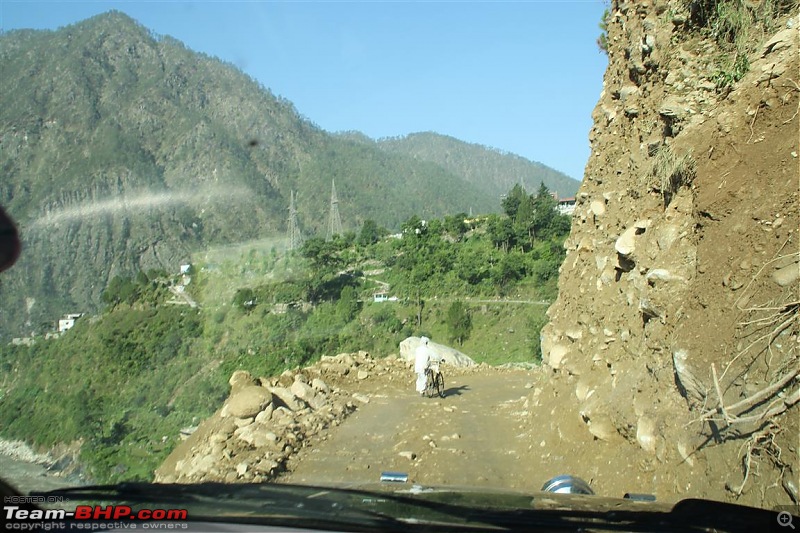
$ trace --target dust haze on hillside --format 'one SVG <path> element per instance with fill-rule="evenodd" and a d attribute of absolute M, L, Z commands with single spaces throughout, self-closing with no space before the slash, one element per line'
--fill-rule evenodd
<path fill-rule="evenodd" d="M 201 206 L 216 203 L 230 202 L 247 197 L 251 192 L 247 188 L 239 186 L 231 187 L 204 187 L 195 191 L 182 190 L 170 191 L 148 191 L 122 195 L 80 203 L 66 207 L 49 211 L 35 220 L 31 225 L 32 228 L 38 228 L 76 221 L 83 221 L 103 215 L 122 215 L 127 216 L 155 209 L 163 209 L 179 205 Z"/>

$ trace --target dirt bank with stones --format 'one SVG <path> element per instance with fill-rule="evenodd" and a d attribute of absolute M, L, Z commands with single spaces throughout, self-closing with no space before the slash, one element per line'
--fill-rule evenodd
<path fill-rule="evenodd" d="M 661 492 L 701 496 L 761 506 L 788 504 L 798 501 L 798 404 L 800 393 L 798 378 L 798 278 L 800 274 L 798 124 L 798 17 L 777 17 L 764 35 L 753 30 L 748 74 L 728 87 L 720 88 L 720 58 L 732 53 L 694 26 L 687 2 L 685 1 L 613 2 L 608 23 L 609 63 L 590 135 L 592 152 L 578 196 L 556 303 L 551 307 L 542 345 L 549 383 L 543 395 L 565 399 L 558 415 L 570 423 L 580 420 L 588 443 L 573 464 L 576 471 L 590 471 L 611 452 L 631 456 L 635 473 L 650 475 Z M 732 3 L 752 11 L 775 3 Z"/>
<path fill-rule="evenodd" d="M 155 480 L 159 482 L 200 482 L 204 481 L 255 482 L 270 480 L 286 470 L 288 460 L 298 451 L 326 437 L 328 431 L 337 426 L 359 406 L 369 402 L 369 395 L 359 392 L 359 382 L 380 378 L 388 380 L 399 379 L 408 381 L 409 364 L 396 356 L 376 361 L 366 351 L 323 358 L 318 364 L 296 371 L 287 371 L 277 378 L 255 378 L 245 371 L 238 371 L 232 375 L 230 396 L 219 410 L 204 422 L 183 442 L 178 446 L 156 472 Z"/>

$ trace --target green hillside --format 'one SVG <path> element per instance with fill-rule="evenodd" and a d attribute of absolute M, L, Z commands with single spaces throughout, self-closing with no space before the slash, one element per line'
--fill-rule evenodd
<path fill-rule="evenodd" d="M 0 342 L 16 334 L 47 331 L 62 313 L 95 311 L 107 282 L 117 274 L 131 274 L 140 269 L 164 268 L 171 272 L 198 251 L 258 239 L 277 239 L 285 235 L 290 192 L 295 190 L 299 225 L 306 237 L 324 232 L 329 210 L 331 183 L 335 178 L 344 231 L 355 230 L 367 218 L 393 229 L 414 212 L 429 218 L 455 211 L 491 212 L 499 210 L 499 200 L 439 166 L 327 134 L 299 114 L 292 105 L 227 63 L 193 52 L 171 37 L 157 36 L 120 12 L 111 12 L 56 31 L 12 31 L 0 35 L 0 170 L 0 202 L 19 223 L 25 248 L 21 261 L 0 284 Z"/>
<path fill-rule="evenodd" d="M 498 364 L 512 362 L 539 363 L 539 331 L 546 321 L 545 309 L 555 295 L 559 267 L 564 255 L 563 242 L 569 230 L 569 220 L 555 211 L 555 203 L 546 188 L 531 196 L 515 186 L 503 206 L 505 214 L 466 219 L 463 213 L 425 221 L 415 215 L 402 223 L 402 237 L 387 235 L 389 230 L 369 221 L 358 232 L 326 241 L 320 237 L 307 240 L 299 250 L 285 255 L 261 247 L 258 241 L 202 258 L 183 276 L 152 270 L 131 277 L 115 276 L 101 296 L 106 308 L 96 316 L 79 318 L 75 326 L 57 338 L 39 338 L 29 347 L 0 343 L 0 384 L 2 438 L 22 439 L 40 446 L 82 441 L 81 458 L 93 481 L 150 480 L 153 470 L 178 442 L 179 429 L 193 425 L 217 409 L 229 390 L 228 379 L 234 370 L 246 370 L 257 376 L 273 376 L 288 368 L 304 366 L 323 356 L 366 349 L 378 358 L 397 352 L 399 342 L 411 335 L 423 335 L 459 348 L 479 362 Z M 393 299 L 376 303 L 374 293 L 389 293 Z"/>
<path fill-rule="evenodd" d="M 542 183 L 561 197 L 573 197 L 576 193 L 580 183 L 567 175 L 537 162 L 531 161 L 520 156 L 477 144 L 469 143 L 447 136 L 431 132 L 409 134 L 404 137 L 380 139 L 377 146 L 390 153 L 409 155 L 418 160 L 432 162 L 461 177 L 467 182 L 496 197 L 506 192 L 516 184 L 521 184 L 533 191 Z"/>

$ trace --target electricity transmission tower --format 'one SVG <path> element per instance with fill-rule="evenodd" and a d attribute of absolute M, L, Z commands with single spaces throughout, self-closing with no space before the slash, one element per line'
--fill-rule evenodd
<path fill-rule="evenodd" d="M 341 221 L 338 208 L 338 201 L 336 193 L 335 184 L 334 180 L 332 180 L 332 187 L 329 218 L 327 229 L 326 240 L 330 241 L 335 235 L 340 235 L 343 233 Z"/>
<path fill-rule="evenodd" d="M 289 246 L 289 250 L 298 250 L 302 244 L 302 237 L 297 222 L 297 212 L 295 206 L 294 192 L 290 190 L 290 205 L 288 209 L 289 213 L 287 234 Z"/>

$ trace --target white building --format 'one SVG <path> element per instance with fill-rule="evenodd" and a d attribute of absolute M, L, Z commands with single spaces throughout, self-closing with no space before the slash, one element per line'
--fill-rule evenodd
<path fill-rule="evenodd" d="M 567 198 L 558 199 L 558 204 L 557 208 L 560 213 L 566 215 L 572 215 L 575 209 L 576 202 L 575 197 L 571 197 Z"/>
<path fill-rule="evenodd" d="M 83 315 L 80 313 L 75 313 L 71 314 L 67 314 L 64 318 L 58 320 L 58 332 L 60 333 L 66 331 L 70 329 L 74 326 L 76 320 Z"/>

